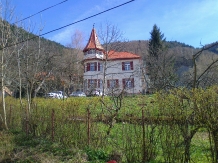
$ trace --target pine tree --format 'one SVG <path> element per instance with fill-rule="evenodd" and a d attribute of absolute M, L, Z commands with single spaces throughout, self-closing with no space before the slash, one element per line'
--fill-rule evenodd
<path fill-rule="evenodd" d="M 152 31 L 150 32 L 151 36 L 150 40 L 149 41 L 148 55 L 146 59 L 146 64 L 147 74 L 149 79 L 148 84 L 150 91 L 156 91 L 164 89 L 168 89 L 174 87 L 176 80 L 176 78 L 174 66 L 174 57 L 173 55 L 168 53 L 167 47 L 165 43 L 166 42 L 164 36 L 164 35 L 157 26 L 156 23 L 153 27 Z"/>
<path fill-rule="evenodd" d="M 150 32 L 151 36 L 150 40 L 149 41 L 149 51 L 148 51 L 150 56 L 153 57 L 159 58 L 158 57 L 158 53 L 164 49 L 164 43 L 165 41 L 164 34 L 162 34 L 160 30 L 157 26 L 156 23 L 153 27 L 152 31 Z"/>

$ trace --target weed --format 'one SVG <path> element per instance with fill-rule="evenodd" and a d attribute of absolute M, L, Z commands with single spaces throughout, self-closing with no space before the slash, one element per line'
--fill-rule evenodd
<path fill-rule="evenodd" d="M 102 150 L 101 149 L 97 149 L 96 151 L 96 149 L 86 148 L 85 151 L 88 157 L 89 162 L 90 161 L 94 161 L 99 160 L 106 161 L 108 158 L 108 154 Z"/>

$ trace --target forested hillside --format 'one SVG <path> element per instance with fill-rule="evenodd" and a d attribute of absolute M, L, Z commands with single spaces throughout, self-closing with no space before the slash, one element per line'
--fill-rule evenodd
<path fill-rule="evenodd" d="M 181 66 L 192 66 L 192 55 L 196 53 L 200 50 L 199 48 L 195 48 L 189 45 L 175 41 L 166 41 L 166 44 L 168 48 L 169 53 L 173 53 L 173 56 L 174 54 L 176 58 L 175 65 L 176 63 L 176 67 Z M 144 56 L 148 55 L 148 40 L 139 40 L 137 41 L 131 41 L 123 43 L 124 48 L 123 49 L 130 52 L 137 54 L 143 57 Z M 211 55 L 218 54 L 218 46 L 216 46 L 212 48 L 207 50 L 208 51 L 204 51 L 204 55 Z"/>

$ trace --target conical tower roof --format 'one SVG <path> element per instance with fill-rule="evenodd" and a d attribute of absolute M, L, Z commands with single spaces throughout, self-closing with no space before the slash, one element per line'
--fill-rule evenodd
<path fill-rule="evenodd" d="M 104 51 L 104 49 L 100 43 L 100 41 L 98 39 L 95 29 L 93 28 L 88 42 L 86 46 L 83 50 L 83 52 L 85 52 L 91 49 L 100 50 L 100 51 Z"/>

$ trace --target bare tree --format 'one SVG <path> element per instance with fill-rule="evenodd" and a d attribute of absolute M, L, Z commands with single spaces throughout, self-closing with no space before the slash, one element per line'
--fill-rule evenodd
<path fill-rule="evenodd" d="M 18 24 L 14 25 L 15 27 L 13 32 L 15 37 L 15 50 L 17 54 L 18 55 L 14 55 L 17 57 L 14 57 L 15 59 L 14 65 L 18 65 L 16 66 L 14 66 L 14 72 L 15 76 L 13 80 L 15 84 L 14 83 L 13 89 L 15 90 L 19 89 L 19 96 L 21 108 L 23 108 L 22 93 L 22 86 L 21 69 L 21 59 L 20 54 L 24 47 L 25 47 L 25 43 L 19 44 L 17 46 L 17 43 L 21 40 L 23 41 L 25 39 L 24 34 L 25 31 L 21 28 L 18 28 L 18 26 L 22 26 L 24 24 L 20 23 L 22 24 Z M 16 19 L 18 19 L 17 17 Z"/>
<path fill-rule="evenodd" d="M 200 72 L 198 72 L 197 67 L 197 61 L 204 51 L 209 49 L 213 47 L 218 45 L 218 42 L 216 42 L 212 44 L 207 46 L 203 46 L 200 51 L 199 51 L 193 55 L 193 87 L 194 88 L 198 87 L 199 85 L 203 83 L 204 87 L 205 86 L 211 85 L 217 82 L 212 82 L 214 81 L 213 79 L 215 74 L 218 75 L 213 72 L 216 72 L 218 60 L 217 56 L 212 56 L 211 61 L 211 62 L 206 65 Z M 205 82 L 208 83 L 210 84 L 205 84 Z"/>
<path fill-rule="evenodd" d="M 189 88 L 196 88 L 201 87 L 205 88 L 209 86 L 211 86 L 218 83 L 217 77 L 218 77 L 217 69 L 218 63 L 218 59 L 217 55 L 213 53 L 208 51 L 209 50 L 217 46 L 218 44 L 218 42 L 214 42 L 216 43 L 211 43 L 213 44 L 203 46 L 202 48 L 193 54 L 192 53 L 192 57 L 193 67 L 189 68 L 184 74 L 183 72 L 181 83 L 182 81 L 182 84 Z"/>
<path fill-rule="evenodd" d="M 11 6 L 9 1 L 7 0 L 2 0 L 0 6 L 0 12 L 1 17 L 0 24 L 0 29 L 1 39 L 0 37 L 1 54 L 0 52 L 1 58 L 0 62 L 1 66 L 1 81 L 2 99 L 3 117 L 4 117 L 3 119 L 5 127 L 5 129 L 8 129 L 7 120 L 6 108 L 5 103 L 5 92 L 7 73 L 7 66 L 9 65 L 10 61 L 10 59 L 13 53 L 13 50 L 14 49 L 6 47 L 10 44 L 13 43 L 13 38 L 11 26 L 9 23 L 10 22 L 13 20 L 14 12 L 14 8 Z"/>
<path fill-rule="evenodd" d="M 83 72 L 83 68 L 81 62 L 83 58 L 83 55 L 82 50 L 84 41 L 84 37 L 82 32 L 78 30 L 75 30 L 75 31 L 71 37 L 71 42 L 67 45 L 68 49 L 65 50 L 65 55 L 63 59 L 63 62 L 61 66 L 61 69 L 63 69 L 63 73 L 64 71 L 67 79 L 69 76 L 69 80 L 68 89 L 72 89 L 67 91 L 69 92 L 73 90 L 82 90 L 83 84 L 83 78 L 82 76 Z M 74 88 L 71 88 L 72 87 Z"/>
<path fill-rule="evenodd" d="M 106 77 L 111 74 L 107 74 L 107 70 L 109 65 L 112 66 L 116 66 L 114 65 L 109 64 L 110 60 L 109 59 L 109 54 L 111 55 L 117 51 L 121 51 L 124 49 L 124 45 L 125 41 L 124 41 L 122 32 L 115 26 L 107 22 L 105 26 L 101 25 L 100 28 L 99 32 L 98 30 L 98 35 L 104 48 L 105 52 L 103 71 L 103 95 L 105 94 L 106 82 Z M 116 92 L 114 89 L 113 92 Z M 122 40 L 122 44 L 121 42 Z"/>
<path fill-rule="evenodd" d="M 166 52 L 168 51 L 164 51 L 160 52 L 158 59 L 154 57 L 148 57 L 146 60 L 147 63 L 151 63 L 146 65 L 146 67 L 148 67 L 147 72 L 149 81 L 148 82 L 151 89 L 151 90 L 156 91 L 164 89 L 169 89 L 175 87 L 176 82 L 177 80 L 174 67 L 174 57 L 171 55 Z M 151 64 L 152 66 L 149 65 Z"/>
<path fill-rule="evenodd" d="M 142 74 L 138 73 L 141 67 L 140 62 L 135 65 L 134 70 L 132 67 L 131 70 L 133 70 L 128 73 L 118 70 L 124 70 L 124 62 L 119 60 L 120 61 L 114 61 L 111 56 L 122 54 L 117 52 L 124 52 L 125 50 L 125 44 L 126 42 L 121 31 L 115 26 L 112 25 L 108 23 L 105 24 L 107 25 L 102 26 L 101 24 L 100 29 L 98 32 L 98 35 L 104 48 L 104 58 L 102 59 L 103 65 L 103 70 L 102 74 L 103 78 L 103 95 L 101 100 L 103 105 L 106 109 L 105 112 L 109 113 L 108 122 L 109 127 L 107 133 L 108 134 L 110 134 L 110 132 L 116 121 L 116 119 L 122 106 L 123 100 L 123 96 L 127 90 L 127 89 L 131 89 L 134 90 L 134 79 L 133 77 L 139 76 Z M 110 93 L 111 96 L 114 104 L 113 107 L 106 105 L 108 104 L 104 102 L 104 93 L 106 92 Z M 119 81 L 118 79 L 122 77 L 126 79 L 122 79 L 122 85 L 119 85 Z M 127 87 L 128 82 L 125 81 L 127 79 L 131 84 L 131 88 Z M 119 71 L 113 72 L 110 70 L 116 69 Z M 114 82 L 111 85 L 110 81 Z M 112 85 L 112 87 L 109 86 Z"/>

